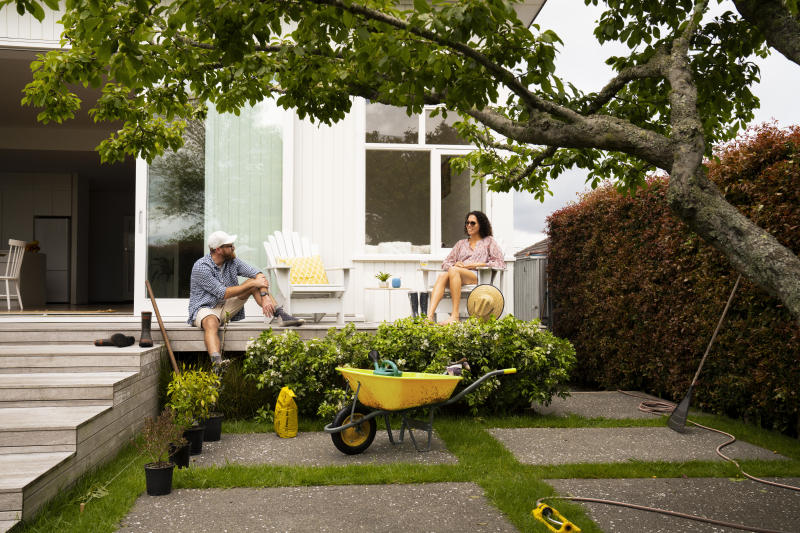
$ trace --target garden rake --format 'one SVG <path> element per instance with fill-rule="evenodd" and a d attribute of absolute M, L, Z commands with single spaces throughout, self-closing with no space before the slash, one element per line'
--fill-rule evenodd
<path fill-rule="evenodd" d="M 684 397 L 668 418 L 668 426 L 672 429 L 680 433 L 685 432 L 685 426 L 691 402 L 692 393 L 704 364 L 732 301 L 741 279 L 741 275 L 739 275 L 715 330 L 710 342 L 687 392 Z"/>

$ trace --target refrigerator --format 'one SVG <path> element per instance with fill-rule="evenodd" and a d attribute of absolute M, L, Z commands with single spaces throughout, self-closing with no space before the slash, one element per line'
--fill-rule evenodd
<path fill-rule="evenodd" d="M 71 248 L 70 237 L 70 217 L 37 217 L 34 221 L 34 238 L 39 241 L 41 253 L 47 254 L 46 279 L 46 303 L 70 303 L 70 252 Z"/>

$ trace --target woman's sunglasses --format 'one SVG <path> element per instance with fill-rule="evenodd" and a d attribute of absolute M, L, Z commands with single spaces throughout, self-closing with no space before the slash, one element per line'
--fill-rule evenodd
<path fill-rule="evenodd" d="M 474 226 L 478 224 L 477 223 L 476 221 L 468 221 L 467 220 L 466 225 L 470 226 Z"/>

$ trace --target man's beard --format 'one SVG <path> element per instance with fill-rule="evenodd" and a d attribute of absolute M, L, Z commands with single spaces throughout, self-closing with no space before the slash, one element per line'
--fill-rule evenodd
<path fill-rule="evenodd" d="M 232 251 L 229 253 L 223 253 L 223 257 L 224 261 L 228 261 L 236 259 L 236 253 Z"/>

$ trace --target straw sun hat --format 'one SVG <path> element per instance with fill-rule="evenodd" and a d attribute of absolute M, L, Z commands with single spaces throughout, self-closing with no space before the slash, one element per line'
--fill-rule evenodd
<path fill-rule="evenodd" d="M 492 285 L 488 284 L 483 284 L 477 286 L 470 294 L 467 301 L 467 309 L 470 316 L 476 317 L 482 319 L 486 319 L 491 315 L 498 317 L 501 315 L 504 307 L 504 299 L 502 294 L 499 289 Z"/>

